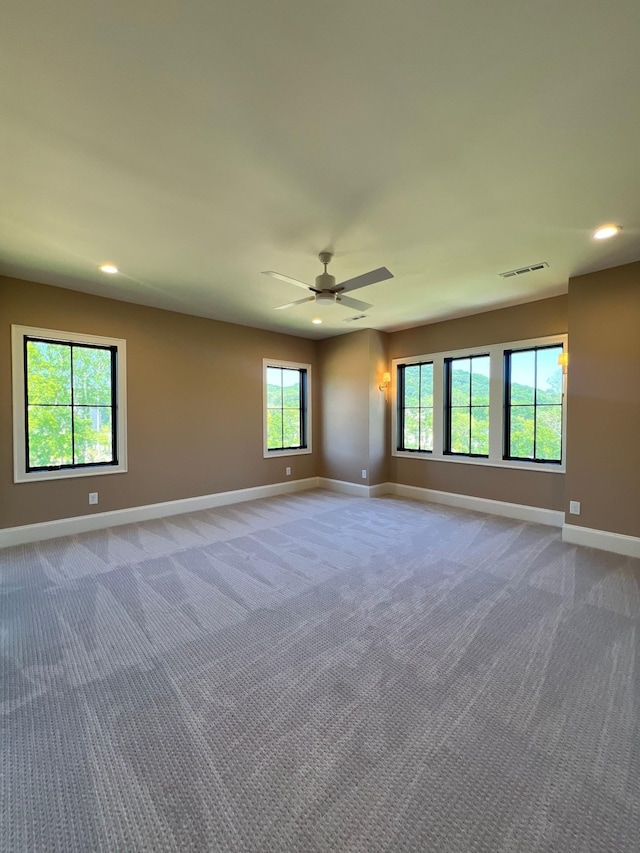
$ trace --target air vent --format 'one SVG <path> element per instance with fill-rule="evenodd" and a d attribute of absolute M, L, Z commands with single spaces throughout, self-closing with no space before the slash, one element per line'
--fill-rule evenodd
<path fill-rule="evenodd" d="M 364 319 L 369 315 L 363 314 L 359 314 L 345 319 L 344 322 L 352 322 Z"/>
<path fill-rule="evenodd" d="M 541 262 L 539 263 L 528 266 L 507 271 L 499 274 L 503 278 L 508 278 L 521 275 L 535 271 L 544 269 L 549 267 L 548 262 Z"/>

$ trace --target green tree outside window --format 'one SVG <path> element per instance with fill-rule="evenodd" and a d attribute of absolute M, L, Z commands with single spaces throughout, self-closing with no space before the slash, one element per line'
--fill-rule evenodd
<path fill-rule="evenodd" d="M 116 356 L 111 348 L 62 343 L 26 338 L 25 345 L 26 384 L 26 427 L 28 450 L 27 464 L 29 470 L 115 463 L 113 422 L 114 416 L 113 360 Z"/>
<path fill-rule="evenodd" d="M 295 449 L 306 447 L 304 417 L 306 406 L 306 370 L 302 369 L 268 366 L 266 372 L 267 390 L 267 450 Z"/>

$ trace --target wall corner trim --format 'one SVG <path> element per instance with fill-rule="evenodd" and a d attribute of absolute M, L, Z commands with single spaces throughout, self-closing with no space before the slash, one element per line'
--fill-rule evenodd
<path fill-rule="evenodd" d="M 592 528 L 587 528 L 570 524 L 564 524 L 562 528 L 562 542 L 608 551 L 630 557 L 640 558 L 640 537 L 614 533 Z"/>
<path fill-rule="evenodd" d="M 9 528 L 0 529 L 0 549 L 50 539 L 176 515 L 301 491 L 319 487 L 319 477 L 312 477 L 295 480 L 248 488 L 110 511 Z"/>
<path fill-rule="evenodd" d="M 396 483 L 392 485 L 394 495 L 485 513 L 497 515 L 522 521 L 561 528 L 564 521 L 564 513 L 559 511 L 477 497 L 456 493 L 452 493 Z"/>

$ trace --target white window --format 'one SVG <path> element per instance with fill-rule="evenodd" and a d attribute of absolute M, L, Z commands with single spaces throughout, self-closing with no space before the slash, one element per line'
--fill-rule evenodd
<path fill-rule="evenodd" d="M 14 325 L 12 329 L 12 346 L 14 482 L 23 482 L 125 472 L 127 468 L 126 441 L 126 357 L 124 340 Z"/>
<path fill-rule="evenodd" d="M 264 442 L 264 456 L 291 455 L 311 453 L 311 365 L 263 358 Z"/>
<path fill-rule="evenodd" d="M 514 342 L 449 352 L 426 354 L 393 360 L 392 377 L 392 452 L 395 456 L 483 465 L 564 472 L 565 468 L 566 378 L 557 357 L 567 349 L 567 335 L 558 335 L 538 339 Z"/>

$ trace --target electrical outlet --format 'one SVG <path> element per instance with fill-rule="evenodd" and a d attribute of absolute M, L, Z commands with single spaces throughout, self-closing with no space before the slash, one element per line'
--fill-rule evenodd
<path fill-rule="evenodd" d="M 98 503 L 98 492 L 91 492 L 88 496 L 89 504 L 92 505 L 97 505 Z"/>
<path fill-rule="evenodd" d="M 286 476 L 290 476 L 291 474 L 291 467 L 286 467 L 285 472 Z"/>
<path fill-rule="evenodd" d="M 362 479 L 366 479 L 367 477 L 367 471 L 366 469 L 362 469 L 361 473 Z"/>
<path fill-rule="evenodd" d="M 569 506 L 569 510 L 570 514 L 580 515 L 581 509 L 581 505 L 579 501 L 570 501 Z"/>

